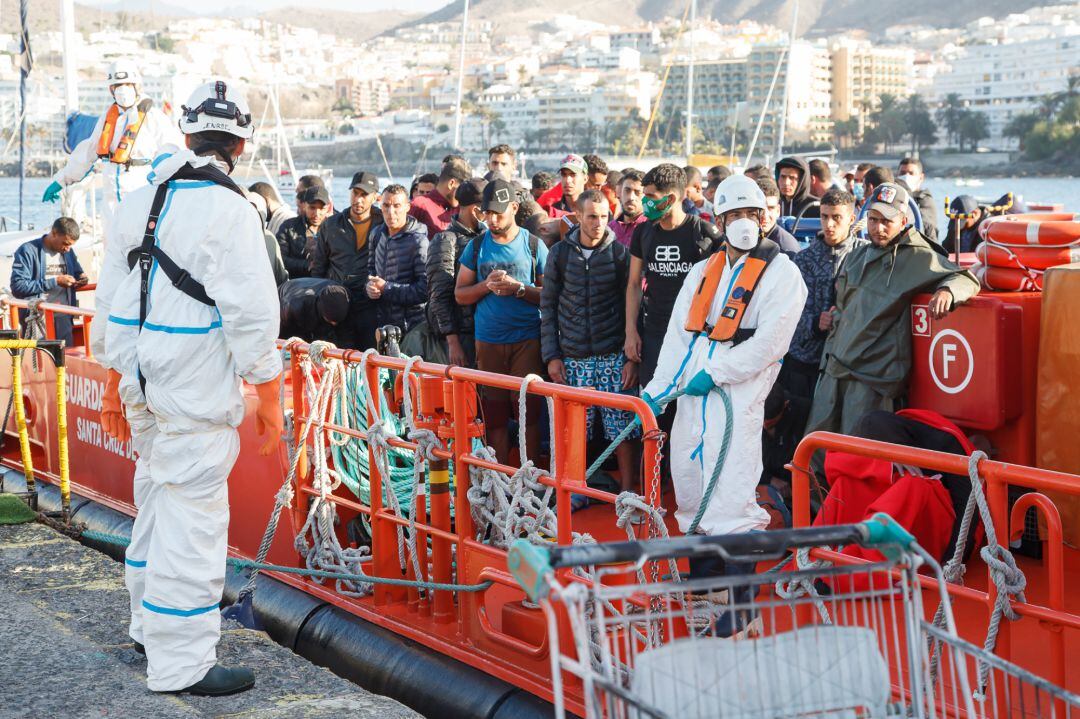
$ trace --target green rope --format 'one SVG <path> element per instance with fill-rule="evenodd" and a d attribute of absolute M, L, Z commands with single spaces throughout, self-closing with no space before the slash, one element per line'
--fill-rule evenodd
<path fill-rule="evenodd" d="M 364 574 L 351 574 L 262 563 L 240 558 L 227 558 L 227 564 L 234 567 L 237 572 L 247 569 L 256 569 L 260 571 L 272 571 L 326 579 L 341 580 L 373 584 L 380 584 L 436 590 L 467 592 L 481 592 L 492 586 L 492 582 L 488 581 L 475 584 L 467 584 L 445 583 L 403 579 L 377 577 Z M 130 546 L 130 539 L 121 535 L 108 534 L 92 530 L 83 530 L 82 538 L 120 547 Z"/>
<path fill-rule="evenodd" d="M 733 435 L 733 410 L 731 397 L 727 390 L 717 387 L 713 391 L 720 395 L 725 407 L 725 425 L 721 448 L 711 476 L 702 498 L 697 513 L 687 531 L 687 535 L 695 533 L 714 492 L 728 455 Z M 641 417 L 635 416 L 634 420 L 625 427 L 620 433 L 597 458 L 586 471 L 586 481 L 596 473 L 622 442 L 626 440 L 641 422 Z M 685 394 L 685 390 L 678 390 L 656 402 L 663 408 Z"/>

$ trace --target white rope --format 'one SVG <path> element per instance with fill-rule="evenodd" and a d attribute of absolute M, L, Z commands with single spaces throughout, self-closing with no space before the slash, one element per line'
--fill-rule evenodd
<path fill-rule="evenodd" d="M 988 458 L 984 452 L 976 451 L 969 457 L 968 472 L 972 486 L 962 519 L 953 555 L 944 566 L 943 575 L 946 581 L 952 583 L 961 583 L 966 569 L 962 563 L 976 508 L 983 524 L 986 537 L 986 545 L 980 549 L 980 555 L 987 566 L 996 591 L 995 603 L 988 626 L 983 648 L 988 653 L 994 652 L 1002 618 L 1015 621 L 1020 618 L 1010 604 L 1013 598 L 1020 602 L 1025 602 L 1026 577 L 1017 565 L 1015 559 L 1009 550 L 998 543 L 992 515 L 983 490 L 983 483 L 978 471 L 979 462 Z M 979 661 L 978 666 L 978 684 L 977 695 L 981 697 L 984 693 L 991 667 L 988 663 Z M 945 628 L 945 603 L 950 600 L 947 594 L 942 597 L 933 620 L 934 627 Z M 940 647 L 931 639 L 933 653 L 931 661 L 931 676 L 936 678 Z"/>

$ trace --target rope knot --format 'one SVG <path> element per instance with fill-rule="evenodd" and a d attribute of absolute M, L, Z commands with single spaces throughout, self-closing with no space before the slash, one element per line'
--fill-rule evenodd
<path fill-rule="evenodd" d="M 309 345 L 308 354 L 313 365 L 319 369 L 323 369 L 327 361 L 325 354 L 327 350 L 336 349 L 335 344 L 321 340 L 316 340 Z"/>
<path fill-rule="evenodd" d="M 1005 616 L 1011 620 L 1018 620 L 1019 616 L 1012 607 L 1009 599 L 1014 598 L 1021 602 L 1025 601 L 1024 592 L 1026 585 L 1026 577 L 1017 565 L 1015 559 L 1010 551 L 1000 545 L 985 545 L 980 551 L 980 555 L 988 567 L 993 582 L 998 591 L 996 602 Z"/>

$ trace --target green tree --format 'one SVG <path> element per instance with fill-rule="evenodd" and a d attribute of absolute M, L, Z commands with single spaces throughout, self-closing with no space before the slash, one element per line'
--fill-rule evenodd
<path fill-rule="evenodd" d="M 940 125 L 946 130 L 946 142 L 951 146 L 955 146 L 961 120 L 966 109 L 964 102 L 958 93 L 950 93 L 944 99 L 937 111 L 937 118 Z"/>
<path fill-rule="evenodd" d="M 854 146 L 860 138 L 860 127 L 861 123 L 857 117 L 852 117 L 846 120 L 839 120 L 834 122 L 832 132 L 834 143 L 838 148 L 846 149 Z"/>
<path fill-rule="evenodd" d="M 1018 140 L 1020 150 L 1024 151 L 1027 137 L 1034 129 L 1036 125 L 1040 120 L 1040 114 L 1033 112 L 1029 112 L 1014 116 L 1007 124 L 1002 131 L 1003 136 L 1014 138 Z"/>
<path fill-rule="evenodd" d="M 892 146 L 900 140 L 905 133 L 905 110 L 898 97 L 888 93 L 883 93 L 878 100 L 877 108 L 870 115 L 870 125 L 867 132 L 874 142 L 882 144 L 886 153 L 890 152 Z"/>
<path fill-rule="evenodd" d="M 980 140 L 989 137 L 989 119 L 985 113 L 969 110 L 965 110 L 961 117 L 958 128 L 958 137 L 962 150 L 966 141 L 968 145 L 968 150 L 972 152 L 976 151 Z"/>
<path fill-rule="evenodd" d="M 906 133 L 910 139 L 912 154 L 918 154 L 920 150 L 936 141 L 937 137 L 937 129 L 925 100 L 918 94 L 911 94 L 904 103 L 904 122 L 906 126 Z"/>

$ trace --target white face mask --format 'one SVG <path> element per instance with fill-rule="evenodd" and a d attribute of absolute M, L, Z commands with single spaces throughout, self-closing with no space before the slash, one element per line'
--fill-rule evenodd
<path fill-rule="evenodd" d="M 732 246 L 739 250 L 748 251 L 752 249 L 758 244 L 760 233 L 759 225 L 753 220 L 748 218 L 742 218 L 733 221 L 726 226 L 725 234 L 728 241 Z"/>
<path fill-rule="evenodd" d="M 128 108 L 134 105 L 137 99 L 137 93 L 133 85 L 120 85 L 113 90 L 113 96 L 116 104 L 123 108 Z"/>
<path fill-rule="evenodd" d="M 903 181 L 906 186 L 913 192 L 919 189 L 920 181 L 916 176 L 909 174 L 902 174 L 897 177 L 898 180 Z"/>

